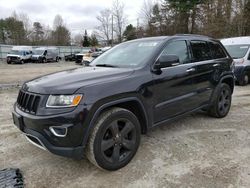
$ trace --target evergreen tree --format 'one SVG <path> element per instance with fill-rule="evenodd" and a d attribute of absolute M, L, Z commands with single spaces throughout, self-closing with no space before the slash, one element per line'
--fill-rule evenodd
<path fill-rule="evenodd" d="M 90 45 L 89 36 L 88 38 L 87 30 L 85 30 L 85 32 L 82 45 L 84 47 L 89 47 Z"/>
<path fill-rule="evenodd" d="M 136 28 L 132 26 L 134 25 L 130 24 L 128 25 L 127 25 L 125 30 L 123 34 L 123 35 L 126 39 L 127 40 L 132 40 L 137 38 L 136 33 Z"/>

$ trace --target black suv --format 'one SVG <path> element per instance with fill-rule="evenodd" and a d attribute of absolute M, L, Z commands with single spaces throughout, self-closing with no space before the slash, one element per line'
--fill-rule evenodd
<path fill-rule="evenodd" d="M 109 170 L 116 170 L 128 164 L 137 151 L 140 141 L 140 135 L 145 133 L 152 127 L 163 124 L 187 114 L 204 109 L 212 116 L 219 118 L 225 117 L 229 112 L 234 84 L 234 76 L 232 70 L 232 59 L 219 41 L 204 36 L 188 35 L 174 35 L 176 36 L 157 37 L 140 39 L 123 43 L 115 47 L 94 60 L 88 67 L 69 70 L 48 75 L 34 79 L 23 84 L 14 107 L 13 115 L 14 123 L 26 136 L 29 141 L 39 147 L 58 155 L 80 159 L 86 154 L 87 158 L 98 167 Z"/>

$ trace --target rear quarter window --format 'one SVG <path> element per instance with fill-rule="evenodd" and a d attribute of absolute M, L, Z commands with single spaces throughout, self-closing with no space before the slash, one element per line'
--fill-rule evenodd
<path fill-rule="evenodd" d="M 224 51 L 220 44 L 215 42 L 209 42 L 209 46 L 211 51 L 211 56 L 212 54 L 213 59 L 218 59 L 227 57 L 227 56 Z"/>
<path fill-rule="evenodd" d="M 207 42 L 205 41 L 190 41 L 191 49 L 192 49 L 192 53 L 193 57 L 192 58 L 193 62 L 196 62 L 209 60 L 213 59 L 211 55 L 210 49 Z"/>

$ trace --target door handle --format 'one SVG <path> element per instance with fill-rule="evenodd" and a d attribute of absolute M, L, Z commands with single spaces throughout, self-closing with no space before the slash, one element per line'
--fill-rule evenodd
<path fill-rule="evenodd" d="M 217 63 L 218 64 L 214 64 L 213 67 L 217 67 L 221 66 L 221 65 Z"/>
<path fill-rule="evenodd" d="M 185 71 L 189 73 L 192 72 L 193 72 L 197 69 L 193 68 L 190 68 Z"/>

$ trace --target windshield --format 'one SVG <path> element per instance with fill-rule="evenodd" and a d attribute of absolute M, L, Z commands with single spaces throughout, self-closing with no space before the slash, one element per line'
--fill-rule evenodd
<path fill-rule="evenodd" d="M 19 55 L 23 55 L 24 53 L 24 51 L 12 50 L 11 49 L 10 54 Z"/>
<path fill-rule="evenodd" d="M 93 66 L 101 66 L 120 67 L 139 67 L 145 64 L 145 60 L 147 60 L 154 52 L 161 42 L 159 41 L 154 41 L 150 40 L 152 41 L 139 41 L 129 42 L 123 43 L 111 49 L 100 56 L 93 61 L 90 65 Z"/>
<path fill-rule="evenodd" d="M 42 55 L 44 52 L 44 50 L 34 50 L 33 53 L 35 55 Z"/>
<path fill-rule="evenodd" d="M 225 46 L 225 47 L 230 55 L 233 59 L 239 59 L 244 57 L 248 51 L 249 47 L 249 45 L 227 45 L 229 46 Z"/>

